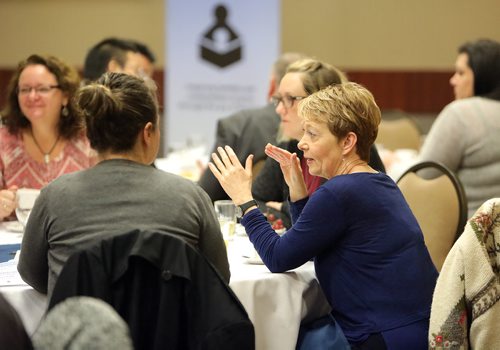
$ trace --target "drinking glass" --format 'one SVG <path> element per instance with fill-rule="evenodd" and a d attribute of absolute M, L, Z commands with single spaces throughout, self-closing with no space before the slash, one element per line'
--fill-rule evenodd
<path fill-rule="evenodd" d="M 235 232 L 236 222 L 236 207 L 231 200 L 219 200 L 214 202 L 214 206 L 217 217 L 220 225 L 224 240 L 228 241 L 232 240 Z"/>

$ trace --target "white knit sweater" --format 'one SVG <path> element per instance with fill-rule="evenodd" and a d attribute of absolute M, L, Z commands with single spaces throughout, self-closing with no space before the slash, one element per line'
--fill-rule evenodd
<path fill-rule="evenodd" d="M 451 249 L 445 261 L 435 288 L 431 312 L 429 332 L 429 349 L 500 349 L 500 275 L 499 271 L 500 263 L 500 197 L 485 202 L 468 222 L 464 232 Z"/>

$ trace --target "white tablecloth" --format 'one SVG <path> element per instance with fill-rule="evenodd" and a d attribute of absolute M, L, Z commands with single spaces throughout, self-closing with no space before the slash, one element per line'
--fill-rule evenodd
<path fill-rule="evenodd" d="M 4 296 L 13 306 L 18 312 L 29 334 L 32 334 L 36 329 L 45 311 L 46 305 L 46 296 L 37 292 L 31 287 L 23 283 L 23 285 L 16 285 L 4 286 L 3 276 L 0 276 L 0 291 Z M 10 222 L 0 222 L 0 245 L 5 245 L 9 244 L 20 243 L 22 239 L 22 233 L 7 230 L 8 227 L 15 227 L 14 223 Z"/>
<path fill-rule="evenodd" d="M 256 337 L 256 349 L 290 350 L 295 348 L 300 324 L 302 320 L 309 321 L 327 314 L 330 308 L 316 278 L 313 262 L 309 262 L 294 270 L 284 273 L 271 273 L 265 265 L 248 264 L 248 259 L 242 258 L 242 253 L 251 256 L 250 243 L 247 237 L 235 237 L 235 241 L 229 243 L 228 251 L 231 273 L 230 286 L 242 303 L 254 325 Z"/>
<path fill-rule="evenodd" d="M 379 154 L 385 166 L 387 175 L 389 175 L 396 182 L 402 174 L 411 166 L 415 164 L 418 160 L 418 153 L 416 150 L 408 149 L 398 149 L 393 151 L 385 149 L 377 144 Z"/>
<path fill-rule="evenodd" d="M 28 334 L 33 334 L 39 324 L 42 317 L 45 312 L 47 301 L 46 295 L 39 293 L 26 284 L 25 286 L 1 286 L 0 291 L 3 295 L 17 311 L 23 322 Z"/>
<path fill-rule="evenodd" d="M 308 262 L 304 266 L 286 273 L 273 274 L 263 265 L 251 264 L 241 255 L 247 255 L 251 248 L 247 237 L 235 237 L 234 241 L 229 243 L 228 248 L 231 273 L 231 279 L 230 286 L 246 309 L 255 327 L 256 341 L 256 349 L 261 350 L 289 350 L 295 348 L 299 327 L 302 320 L 309 320 L 317 318 L 328 313 L 329 307 L 316 279 L 312 262 Z M 24 323 L 29 335 L 34 332 L 43 315 L 47 303 L 46 296 L 37 292 L 30 287 L 26 286 L 0 286 L 0 290 L 18 312 Z M 5 223 L 0 223 L 0 244 L 7 244 L 20 242 L 22 235 L 9 232 L 5 229 Z"/>

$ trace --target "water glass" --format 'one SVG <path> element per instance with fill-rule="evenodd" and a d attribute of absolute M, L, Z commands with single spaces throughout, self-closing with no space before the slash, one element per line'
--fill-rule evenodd
<path fill-rule="evenodd" d="M 232 240 L 235 232 L 236 222 L 236 207 L 231 200 L 219 200 L 214 202 L 214 206 L 215 210 L 221 229 L 225 242 Z"/>

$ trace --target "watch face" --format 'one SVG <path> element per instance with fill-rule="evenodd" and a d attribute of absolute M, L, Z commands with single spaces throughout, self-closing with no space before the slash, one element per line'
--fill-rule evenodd
<path fill-rule="evenodd" d="M 236 206 L 236 216 L 239 218 L 241 218 L 243 213 L 242 214 L 242 209 L 238 206 Z"/>

